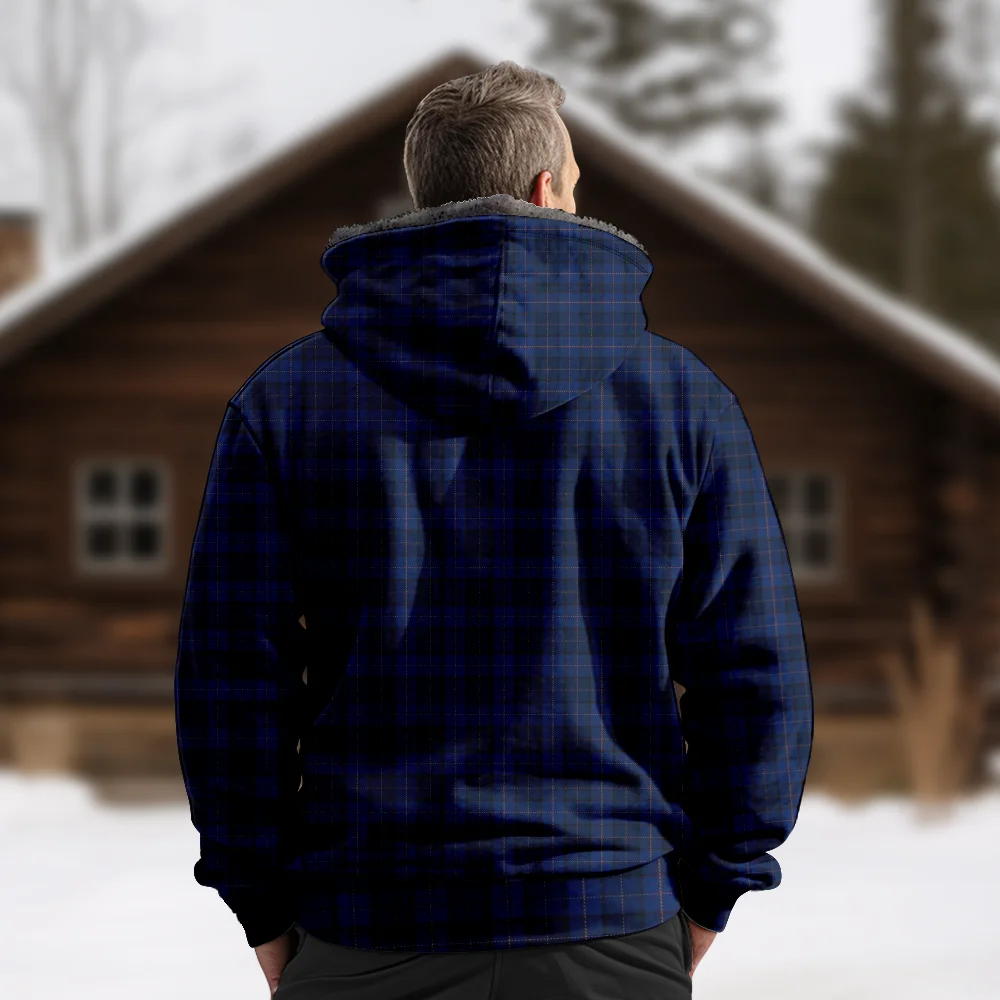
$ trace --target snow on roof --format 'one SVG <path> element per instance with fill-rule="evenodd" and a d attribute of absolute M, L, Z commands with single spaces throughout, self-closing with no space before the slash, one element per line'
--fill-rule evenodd
<path fill-rule="evenodd" d="M 561 109 L 571 133 L 584 132 L 616 153 L 602 160 L 602 166 L 641 193 L 826 312 L 832 314 L 874 344 L 937 383 L 945 385 L 1000 417 L 1000 359 L 968 334 L 891 295 L 832 258 L 817 243 L 743 197 L 670 162 L 655 144 L 626 130 L 599 107 L 571 93 Z M 0 300 L 0 364 L 29 339 L 72 318 L 96 301 L 128 283 L 222 221 L 237 214 L 332 151 L 326 137 L 357 109 L 352 108 L 292 143 L 269 152 L 234 175 L 207 185 L 151 222 L 97 243 L 52 275 L 32 283 Z M 470 72 L 503 58 L 482 50 L 465 48 L 436 55 L 419 75 L 434 78 L 437 66 L 468 62 Z M 396 89 L 390 79 L 380 94 Z"/>
<path fill-rule="evenodd" d="M 883 348 L 934 380 L 970 396 L 1000 417 L 1000 357 L 964 331 L 886 291 L 829 255 L 820 245 L 784 221 L 735 192 L 665 160 L 664 152 L 647 139 L 631 134 L 598 107 L 568 96 L 564 106 L 566 119 L 578 124 L 647 169 L 652 183 L 638 182 L 644 194 L 691 223 L 696 229 L 740 255 L 751 265 L 804 295 L 813 304 L 833 314 Z M 601 164 L 612 173 L 622 170 L 629 176 L 630 167 L 609 160 Z"/>
<path fill-rule="evenodd" d="M 274 184 L 254 184 L 258 177 L 281 172 L 282 164 L 330 133 L 330 122 L 291 143 L 268 151 L 228 176 L 215 179 L 138 224 L 92 242 L 83 251 L 67 259 L 52 272 L 17 289 L 0 300 L 0 366 L 25 343 L 71 319 L 163 261 L 202 234 L 256 200 L 240 189 L 258 188 L 258 197 L 264 197 Z"/>
<path fill-rule="evenodd" d="M 83 252 L 69 258 L 52 272 L 15 290 L 0 301 L 0 338 L 22 321 L 32 316 L 36 310 L 80 286 L 89 278 L 109 265 L 123 260 L 140 247 L 156 240 L 158 235 L 176 221 L 177 207 L 172 205 L 170 211 L 163 213 L 153 222 L 93 241 Z M 231 179 L 226 184 L 213 184 L 213 190 L 205 200 L 229 186 Z M 203 196 L 192 200 L 196 204 L 202 202 Z"/>

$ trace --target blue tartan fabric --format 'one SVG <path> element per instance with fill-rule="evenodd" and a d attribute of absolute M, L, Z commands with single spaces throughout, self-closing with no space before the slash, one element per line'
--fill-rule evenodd
<path fill-rule="evenodd" d="M 734 393 L 687 348 L 648 331 L 640 298 L 653 266 L 638 242 L 602 223 L 495 195 L 336 234 L 321 263 L 338 288 L 319 329 L 265 360 L 231 398 L 222 418 L 194 537 L 180 625 L 175 690 L 179 756 L 201 848 L 194 877 L 219 892 L 255 946 L 278 936 L 296 921 L 316 936 L 345 946 L 447 952 L 567 943 L 649 929 L 683 909 L 697 924 L 722 931 L 740 894 L 777 887 L 782 872 L 772 855 L 796 823 L 812 744 L 812 692 L 801 620 L 784 540 L 749 426 Z M 685 688 L 679 707 L 671 680 Z"/>

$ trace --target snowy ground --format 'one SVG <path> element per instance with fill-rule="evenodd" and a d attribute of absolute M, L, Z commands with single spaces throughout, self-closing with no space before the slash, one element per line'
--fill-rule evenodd
<path fill-rule="evenodd" d="M 918 823 L 909 801 L 889 798 L 850 808 L 822 795 L 806 795 L 794 834 L 775 854 L 783 868 L 783 883 L 775 890 L 743 896 L 693 979 L 697 1000 L 951 1000 L 1000 999 L 1000 858 L 1000 788 L 960 802 L 948 819 L 932 825 Z M 266 982 L 236 920 L 214 892 L 193 882 L 198 840 L 185 802 L 143 807 L 101 804 L 87 785 L 66 777 L 31 777 L 0 770 L 0 996 L 29 1000 L 169 1000 L 268 999 Z"/>

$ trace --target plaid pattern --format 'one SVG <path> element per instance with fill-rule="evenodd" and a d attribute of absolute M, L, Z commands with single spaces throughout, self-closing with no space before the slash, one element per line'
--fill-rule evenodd
<path fill-rule="evenodd" d="M 516 948 L 632 933 L 667 921 L 681 905 L 695 922 L 722 931 L 740 894 L 775 887 L 782 873 L 771 852 L 787 838 L 797 818 L 812 741 L 812 697 L 804 640 L 786 548 L 752 436 L 735 395 L 689 350 L 646 331 L 639 296 L 653 268 L 643 251 L 617 236 L 563 220 L 488 215 L 354 236 L 329 248 L 323 260 L 340 293 L 324 314 L 324 327 L 270 357 L 230 400 L 220 427 L 193 543 L 180 627 L 175 689 L 179 755 L 202 851 L 194 877 L 217 890 L 242 923 L 250 946 L 273 939 L 296 921 L 321 938 L 351 947 L 438 951 Z M 671 677 L 684 686 L 682 728 Z"/>

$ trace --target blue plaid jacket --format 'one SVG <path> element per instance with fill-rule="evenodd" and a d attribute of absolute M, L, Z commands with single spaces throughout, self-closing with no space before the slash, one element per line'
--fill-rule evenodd
<path fill-rule="evenodd" d="M 648 331 L 640 298 L 653 266 L 636 239 L 608 224 L 502 196 L 450 204 L 336 231 L 321 263 L 338 288 L 318 330 L 267 358 L 228 402 L 217 438 L 192 547 L 179 634 L 175 689 L 179 755 L 201 850 L 194 878 L 219 892 L 255 946 L 279 936 L 295 921 L 317 936 L 344 946 L 436 952 L 520 948 L 628 934 L 658 925 L 682 908 L 698 925 L 722 931 L 740 894 L 778 886 L 782 872 L 770 852 L 785 841 L 797 819 L 812 742 L 812 692 L 797 599 L 785 544 L 751 432 L 735 394 L 687 348 Z"/>

